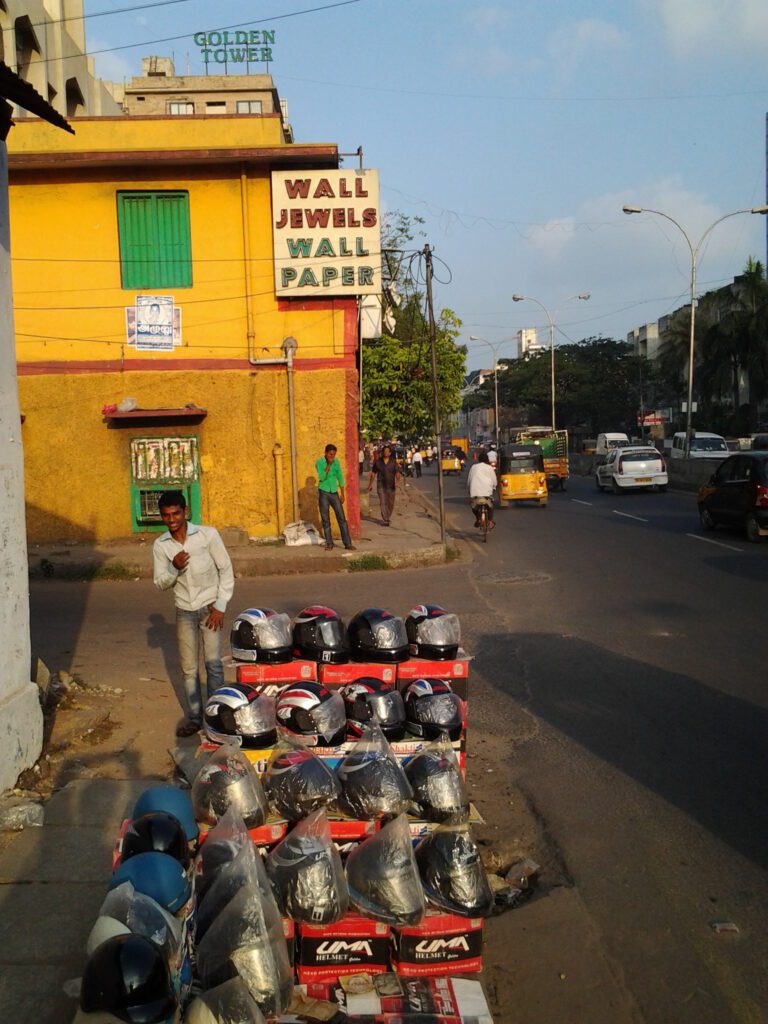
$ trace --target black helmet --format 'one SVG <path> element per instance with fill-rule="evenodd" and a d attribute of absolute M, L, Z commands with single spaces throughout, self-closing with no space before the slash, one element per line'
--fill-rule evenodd
<path fill-rule="evenodd" d="M 460 639 L 460 624 L 457 616 L 446 612 L 442 607 L 435 605 L 418 605 L 411 610 L 405 621 L 406 628 L 411 655 L 418 658 L 426 658 L 434 660 L 451 660 L 457 658 Z"/>
<path fill-rule="evenodd" d="M 108 1013 L 130 1024 L 153 1024 L 170 1020 L 175 1014 L 177 1003 L 168 967 L 159 948 L 144 937 L 130 934 L 112 937 L 98 946 L 87 962 L 83 974 L 80 998 L 80 1009 L 85 1013 Z"/>
<path fill-rule="evenodd" d="M 297 656 L 317 662 L 336 664 L 343 664 L 349 662 L 349 645 L 343 622 L 338 614 L 333 609 L 323 606 L 312 606 L 302 610 L 295 618 L 293 629 L 293 641 L 294 651 Z"/>
<path fill-rule="evenodd" d="M 291 683 L 279 693 L 276 703 L 276 715 L 279 726 L 299 742 L 308 746 L 335 746 L 344 741 L 346 730 L 346 719 L 343 699 L 338 690 L 330 690 L 320 683 L 314 682 Z"/>
<path fill-rule="evenodd" d="M 190 861 L 189 845 L 182 826 L 177 818 L 167 812 L 151 812 L 133 820 L 123 836 L 121 850 L 121 863 L 140 853 L 155 852 L 165 853 L 178 860 L 185 869 L 189 867 Z"/>
<path fill-rule="evenodd" d="M 405 773 L 413 789 L 415 800 L 427 820 L 448 824 L 467 822 L 469 815 L 469 801 L 464 781 L 454 753 L 449 743 L 439 741 L 425 748 L 413 757 L 405 767 Z"/>
<path fill-rule="evenodd" d="M 239 661 L 260 662 L 274 664 L 289 662 L 292 658 L 292 641 L 289 615 L 266 608 L 249 608 L 239 614 L 233 624 L 230 636 L 230 647 L 234 658 Z"/>
<path fill-rule="evenodd" d="M 339 921 L 348 909 L 349 895 L 339 853 L 332 840 L 325 812 L 321 809 L 297 826 L 267 857 L 265 866 L 279 910 L 296 921 L 317 925 L 326 925 Z"/>
<path fill-rule="evenodd" d="M 439 827 L 418 844 L 415 855 L 424 890 L 429 901 L 443 911 L 469 917 L 483 916 L 489 914 L 493 903 L 493 897 L 476 842 L 472 836 L 468 824 Z"/>
<path fill-rule="evenodd" d="M 351 905 L 361 914 L 394 926 L 404 927 L 419 924 L 425 912 L 425 897 L 418 874 L 408 823 L 405 815 L 400 815 L 378 832 L 364 841 L 349 854 L 345 865 Z"/>
<path fill-rule="evenodd" d="M 225 744 L 213 753 L 197 774 L 192 786 L 191 797 L 197 821 L 212 826 L 230 809 L 237 811 L 248 829 L 263 825 L 267 815 L 267 802 L 261 784 L 253 766 L 248 762 L 238 748 L 230 744 Z"/>
<path fill-rule="evenodd" d="M 208 738 L 215 743 L 232 742 L 247 749 L 257 749 L 272 746 L 277 738 L 274 700 L 249 683 L 234 683 L 218 688 L 210 697 L 204 710 L 204 730 Z"/>
<path fill-rule="evenodd" d="M 389 741 L 402 740 L 405 730 L 405 710 L 402 697 L 394 685 L 375 678 L 364 677 L 344 686 L 341 691 L 345 704 L 347 720 L 347 733 L 350 738 L 356 738 L 362 735 L 364 726 L 372 721 L 379 726 Z"/>
<path fill-rule="evenodd" d="M 358 612 L 350 622 L 348 628 L 351 657 L 355 662 L 397 663 L 408 660 L 408 640 L 403 620 L 380 608 L 369 608 Z"/>
<path fill-rule="evenodd" d="M 236 838 L 222 837 L 216 837 L 212 834 L 202 843 L 195 860 L 195 893 L 198 908 L 206 894 L 219 877 L 225 867 L 234 860 L 242 847 Z"/>
<path fill-rule="evenodd" d="M 409 684 L 404 692 L 404 700 L 406 712 L 406 729 L 413 735 L 429 739 L 437 739 L 442 733 L 447 732 L 451 740 L 457 740 L 461 736 L 463 720 L 461 699 L 453 693 L 448 682 L 440 679 L 430 678 L 415 680 Z"/>
<path fill-rule="evenodd" d="M 338 802 L 341 809 L 351 817 L 360 820 L 371 820 L 387 815 L 396 815 L 409 810 L 413 796 L 413 792 L 402 768 L 397 761 L 382 732 L 376 724 L 366 727 L 362 738 L 338 767 L 337 774 L 342 787 L 342 793 Z"/>
<path fill-rule="evenodd" d="M 311 813 L 335 801 L 341 792 L 341 786 L 334 772 L 321 760 L 308 749 L 292 747 L 278 752 L 271 760 L 263 781 L 265 793 L 277 812 L 288 820 L 297 821 L 306 817 Z"/>

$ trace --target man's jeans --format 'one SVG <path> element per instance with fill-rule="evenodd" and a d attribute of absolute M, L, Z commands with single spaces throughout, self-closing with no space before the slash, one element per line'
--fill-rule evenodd
<path fill-rule="evenodd" d="M 333 544 L 332 538 L 329 508 L 333 508 L 337 519 L 343 544 L 347 548 L 352 545 L 344 509 L 338 493 L 333 493 L 323 490 L 319 490 L 319 510 L 326 544 Z"/>
<path fill-rule="evenodd" d="M 207 605 L 200 609 L 191 611 L 176 608 L 176 618 L 178 649 L 187 705 L 187 713 L 190 719 L 198 722 L 202 722 L 203 704 L 207 699 L 201 687 L 199 672 L 199 659 L 201 643 L 205 665 L 207 688 L 208 693 L 224 685 L 224 673 L 221 658 L 221 631 L 207 629 L 204 624 L 210 612 Z"/>

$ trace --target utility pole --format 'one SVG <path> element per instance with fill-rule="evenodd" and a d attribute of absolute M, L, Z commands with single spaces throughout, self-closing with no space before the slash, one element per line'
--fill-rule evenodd
<path fill-rule="evenodd" d="M 445 551 L 446 540 L 443 473 L 441 468 L 442 456 L 441 427 L 439 405 L 439 395 L 437 371 L 436 340 L 436 331 L 433 306 L 432 285 L 433 268 L 432 263 L 432 252 L 429 244 L 425 244 L 423 252 L 426 266 L 426 283 L 429 333 L 430 339 L 434 417 L 437 451 L 438 481 L 441 543 Z"/>

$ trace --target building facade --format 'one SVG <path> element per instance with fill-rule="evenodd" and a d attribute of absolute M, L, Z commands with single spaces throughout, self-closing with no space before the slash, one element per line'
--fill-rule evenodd
<path fill-rule="evenodd" d="M 156 497 L 167 486 L 184 488 L 194 517 L 220 527 L 237 526 L 254 539 L 273 538 L 295 517 L 317 522 L 317 494 L 314 464 L 328 442 L 336 443 L 349 484 L 347 510 L 353 534 L 359 531 L 357 480 L 357 299 L 310 288 L 284 296 L 276 284 L 272 204 L 272 174 L 288 170 L 302 183 L 339 167 L 336 146 L 286 144 L 280 113 L 260 116 L 79 118 L 72 138 L 42 123 L 25 122 L 14 133 L 9 160 L 15 278 L 16 337 L 24 438 L 28 536 L 33 543 L 74 539 L 93 542 L 160 529 Z M 305 267 L 294 284 L 314 275 Z M 372 172 L 348 172 L 351 180 Z"/>
<path fill-rule="evenodd" d="M 121 114 L 121 108 L 104 84 L 95 77 L 93 60 L 85 55 L 85 25 L 83 0 L 4 0 L 0 5 L 0 58 L 26 82 L 48 101 L 52 108 L 65 117 L 111 115 Z M 15 109 L 17 118 L 23 119 L 35 116 L 18 104 Z"/>
<path fill-rule="evenodd" d="M 546 351 L 546 346 L 538 343 L 537 328 L 526 328 L 517 331 L 518 351 L 518 358 L 524 359 L 536 354 Z"/>

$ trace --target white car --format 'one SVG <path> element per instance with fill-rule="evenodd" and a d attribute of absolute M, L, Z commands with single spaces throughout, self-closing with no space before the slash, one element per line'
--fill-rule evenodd
<path fill-rule="evenodd" d="M 596 469 L 595 480 L 597 488 L 600 492 L 610 486 L 616 494 L 628 489 L 655 487 L 659 492 L 667 491 L 668 475 L 664 458 L 655 448 L 648 446 L 628 446 L 615 449 L 609 453 L 604 462 Z"/>

